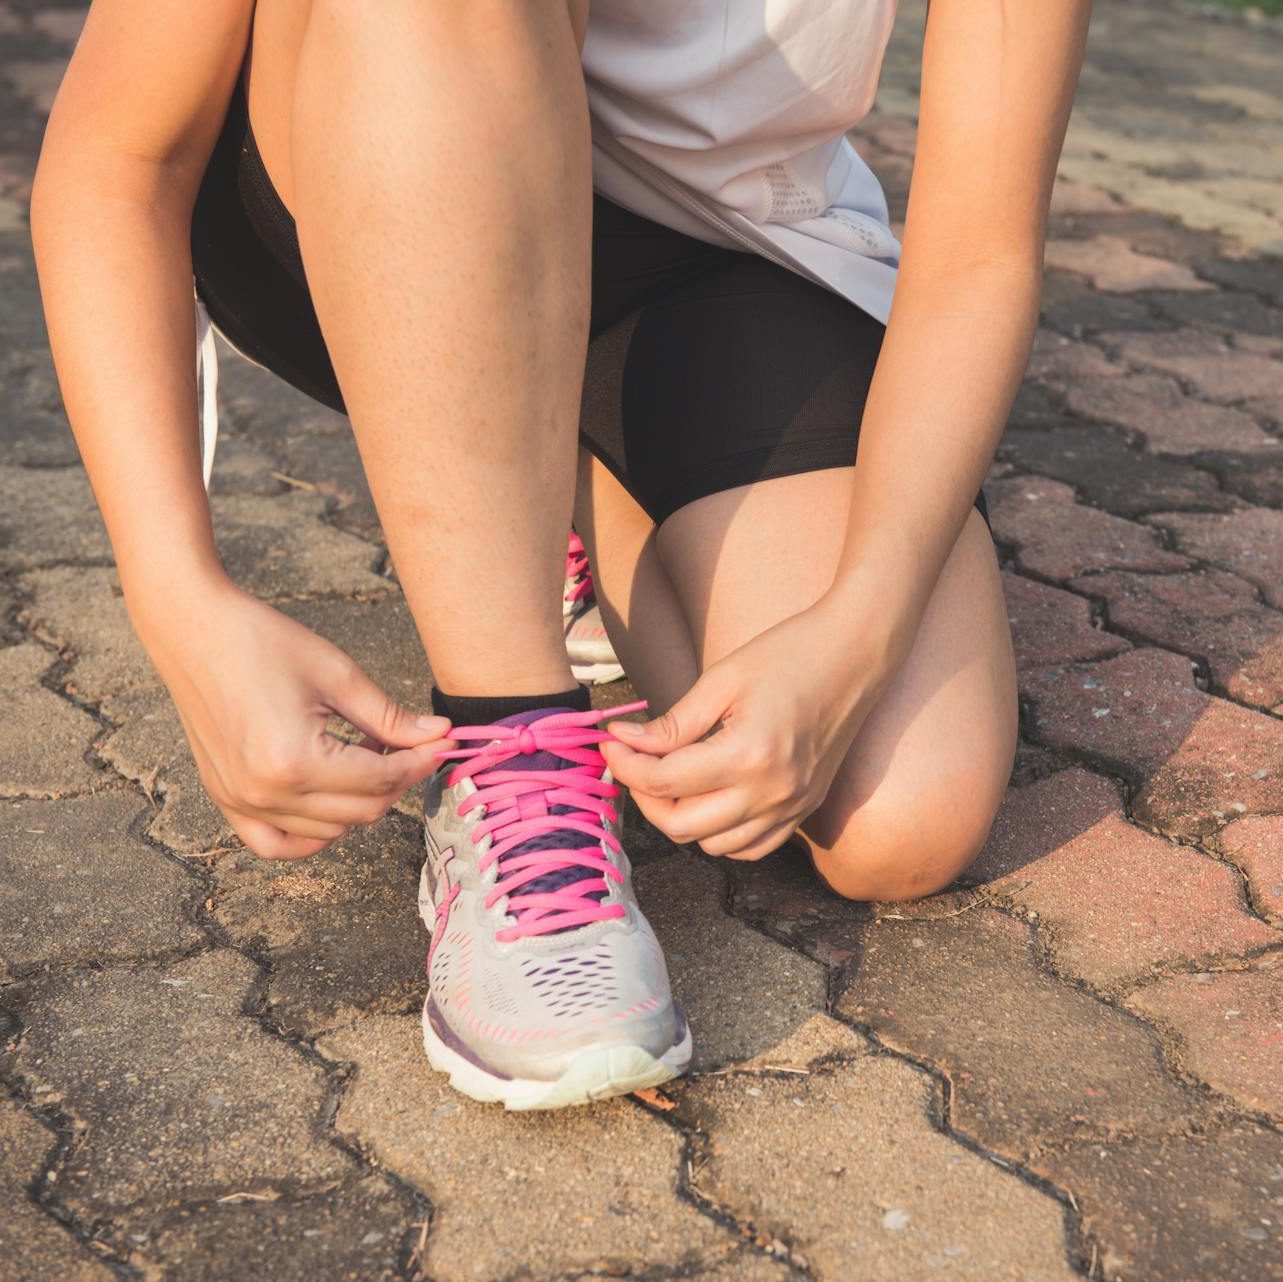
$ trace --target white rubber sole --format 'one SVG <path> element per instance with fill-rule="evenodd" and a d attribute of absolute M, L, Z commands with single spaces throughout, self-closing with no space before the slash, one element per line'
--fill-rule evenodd
<path fill-rule="evenodd" d="M 589 684 L 608 684 L 623 679 L 625 675 L 623 667 L 618 663 L 577 663 L 572 661 L 571 666 L 572 674 L 577 681 Z"/>
<path fill-rule="evenodd" d="M 446 1073 L 451 1087 L 481 1103 L 502 1103 L 508 1111 L 553 1109 L 586 1104 L 662 1084 L 682 1074 L 690 1062 L 692 1046 L 691 1030 L 687 1027 L 683 1038 L 658 1060 L 642 1047 L 623 1045 L 586 1048 L 557 1079 L 550 1081 L 527 1079 L 507 1079 L 491 1075 L 443 1043 L 431 1025 L 425 1006 L 423 1021 L 424 1045 L 430 1065 L 438 1072 Z"/>

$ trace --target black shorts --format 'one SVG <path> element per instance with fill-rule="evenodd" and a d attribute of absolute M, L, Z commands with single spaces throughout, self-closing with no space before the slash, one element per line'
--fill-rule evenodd
<path fill-rule="evenodd" d="M 598 196 L 594 203 L 591 319 L 580 442 L 604 463 L 657 523 L 696 499 L 755 481 L 854 464 L 860 420 L 885 329 L 851 302 L 755 254 L 714 246 L 652 222 Z M 197 291 L 216 326 L 236 348 L 313 398 L 342 413 L 344 405 L 306 282 L 293 219 L 265 171 L 250 128 L 243 84 L 238 80 L 225 123 L 203 179 L 192 218 L 192 252 Z M 987 520 L 982 493 L 975 502 Z"/>

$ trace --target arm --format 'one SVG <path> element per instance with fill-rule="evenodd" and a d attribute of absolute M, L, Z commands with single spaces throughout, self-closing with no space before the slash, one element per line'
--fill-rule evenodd
<path fill-rule="evenodd" d="M 262 854 L 289 857 L 313 853 L 355 823 L 376 819 L 410 783 L 431 770 L 444 723 L 431 717 L 422 724 L 375 688 L 346 656 L 299 625 L 232 586 L 218 560 L 201 474 L 196 412 L 190 218 L 196 192 L 226 109 L 249 29 L 253 0 L 96 0 L 52 111 L 33 191 L 32 234 L 50 338 L 67 412 L 111 538 L 132 623 L 173 696 L 206 786 L 242 839 Z M 328 711 L 342 714 L 378 742 L 406 750 L 388 755 L 343 744 L 323 732 Z"/>
<path fill-rule="evenodd" d="M 665 716 L 643 728 L 615 722 L 607 759 L 652 822 L 680 840 L 697 839 L 711 852 L 754 858 L 766 854 L 822 802 L 862 723 L 908 655 L 937 581 L 962 529 L 996 446 L 1024 369 L 1036 324 L 1046 213 L 1085 38 L 1090 0 L 933 0 L 924 50 L 921 116 L 901 269 L 888 329 L 863 417 L 842 555 L 831 587 L 813 607 L 777 625 L 711 667 Z"/>

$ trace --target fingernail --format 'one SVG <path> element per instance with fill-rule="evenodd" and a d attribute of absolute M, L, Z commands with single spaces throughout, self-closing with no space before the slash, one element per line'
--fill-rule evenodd
<path fill-rule="evenodd" d="M 451 723 L 447 718 L 431 715 L 422 715 L 416 719 L 416 726 L 422 730 L 434 731 L 438 734 L 444 734 L 450 727 Z"/>
<path fill-rule="evenodd" d="M 636 738 L 645 734 L 646 727 L 638 723 L 620 720 L 611 722 L 609 727 L 612 732 L 628 738 Z"/>

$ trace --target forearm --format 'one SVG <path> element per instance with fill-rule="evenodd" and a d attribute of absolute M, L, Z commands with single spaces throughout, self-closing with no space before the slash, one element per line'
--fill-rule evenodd
<path fill-rule="evenodd" d="M 175 175 L 163 165 L 90 151 L 43 159 L 31 205 L 33 242 L 50 341 L 66 410 L 105 521 L 131 612 L 193 576 L 219 572 L 201 474 L 194 366 L 195 337 L 189 241 L 191 175 Z"/>
<path fill-rule="evenodd" d="M 862 423 L 843 553 L 833 585 L 822 606 L 837 617 L 857 620 L 864 631 L 874 619 L 883 632 L 870 640 L 893 661 L 907 653 L 936 582 L 965 521 L 995 451 L 1026 364 L 1037 320 L 1039 277 L 1032 255 L 939 272 L 903 273 Z"/>

